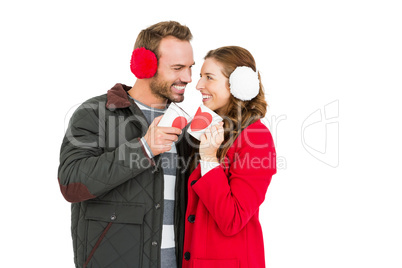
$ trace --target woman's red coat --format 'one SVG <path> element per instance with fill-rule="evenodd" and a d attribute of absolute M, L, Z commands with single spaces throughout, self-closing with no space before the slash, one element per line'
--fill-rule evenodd
<path fill-rule="evenodd" d="M 242 131 L 227 153 L 226 163 L 220 165 L 201 177 L 201 170 L 199 165 L 190 176 L 188 184 L 188 202 L 186 214 L 184 249 L 183 260 L 183 268 L 256 268 L 265 267 L 263 235 L 259 220 L 259 207 L 265 199 L 266 192 L 271 180 L 272 175 L 276 173 L 276 154 L 271 134 L 264 124 L 258 120 Z"/>

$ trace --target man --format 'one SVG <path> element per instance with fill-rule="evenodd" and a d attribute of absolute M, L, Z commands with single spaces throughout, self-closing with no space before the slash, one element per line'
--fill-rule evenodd
<path fill-rule="evenodd" d="M 183 254 L 184 225 L 186 189 L 185 165 L 179 159 L 189 152 L 189 148 L 183 136 L 188 133 L 177 128 L 169 127 L 158 127 L 161 116 L 170 102 L 182 102 L 186 85 L 191 82 L 191 68 L 194 64 L 193 53 L 190 42 L 192 35 L 188 28 L 176 22 L 169 21 L 152 25 L 140 33 L 135 43 L 134 52 L 144 48 L 157 58 L 156 74 L 152 77 L 137 79 L 133 87 L 117 84 L 105 94 L 86 101 L 73 114 L 61 147 L 60 164 L 58 173 L 60 188 L 63 195 L 72 205 L 72 231 L 75 267 L 180 267 Z"/>

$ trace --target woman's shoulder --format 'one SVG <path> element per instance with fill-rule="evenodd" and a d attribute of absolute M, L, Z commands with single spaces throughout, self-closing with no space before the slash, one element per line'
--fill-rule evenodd
<path fill-rule="evenodd" d="M 276 152 L 272 136 L 267 126 L 259 120 L 246 127 L 242 132 L 241 132 L 227 153 L 227 157 L 226 161 L 233 164 L 235 162 L 240 163 L 240 167 L 247 167 L 249 163 L 253 166 L 260 164 L 259 168 L 263 167 L 267 168 L 263 170 L 270 170 L 274 173 L 276 168 L 275 164 Z M 230 167 L 236 167 L 236 165 L 230 165 Z"/>
<path fill-rule="evenodd" d="M 256 129 L 267 130 L 269 133 L 269 130 L 265 124 L 260 120 L 262 119 L 260 119 L 246 127 L 243 131 L 250 131 Z"/>
<path fill-rule="evenodd" d="M 240 133 L 238 137 L 235 141 L 233 145 L 238 148 L 251 147 L 260 147 L 258 148 L 267 147 L 274 148 L 273 138 L 269 129 L 261 120 L 257 120 L 257 121 L 253 123 L 248 126 Z"/>
<path fill-rule="evenodd" d="M 268 137 L 272 138 L 271 132 L 270 131 L 266 125 L 260 119 L 246 127 L 239 135 L 239 138 L 242 137 L 258 138 L 263 137 Z"/>

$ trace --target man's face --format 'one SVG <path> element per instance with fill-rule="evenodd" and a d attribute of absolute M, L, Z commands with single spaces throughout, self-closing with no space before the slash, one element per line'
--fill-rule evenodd
<path fill-rule="evenodd" d="M 184 99 L 184 94 L 186 85 L 191 82 L 191 68 L 194 64 L 192 45 L 187 41 L 183 41 L 173 37 L 164 37 L 159 46 L 159 56 L 158 67 L 156 75 L 151 79 L 150 86 L 153 93 L 154 94 L 162 98 L 167 99 L 173 102 L 182 102 Z"/>

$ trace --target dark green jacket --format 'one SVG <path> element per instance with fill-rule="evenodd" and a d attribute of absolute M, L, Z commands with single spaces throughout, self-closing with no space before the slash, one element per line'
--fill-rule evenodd
<path fill-rule="evenodd" d="M 60 160 L 58 175 L 61 192 L 67 201 L 72 202 L 72 233 L 75 263 L 77 267 L 112 267 L 116 268 L 123 267 L 160 267 L 160 251 L 164 201 L 164 178 L 159 156 L 149 159 L 140 140 L 145 134 L 149 126 L 140 109 L 125 93 L 131 88 L 117 83 L 108 93 L 91 99 L 82 104 L 75 112 L 72 117 L 61 147 Z M 184 129 L 177 145 L 178 163 L 175 196 L 175 226 L 176 254 L 179 268 L 181 267 L 184 233 L 184 220 L 186 205 L 186 179 L 190 175 L 185 173 L 189 164 L 189 157 L 183 157 L 191 151 L 187 143 L 188 133 Z"/>

